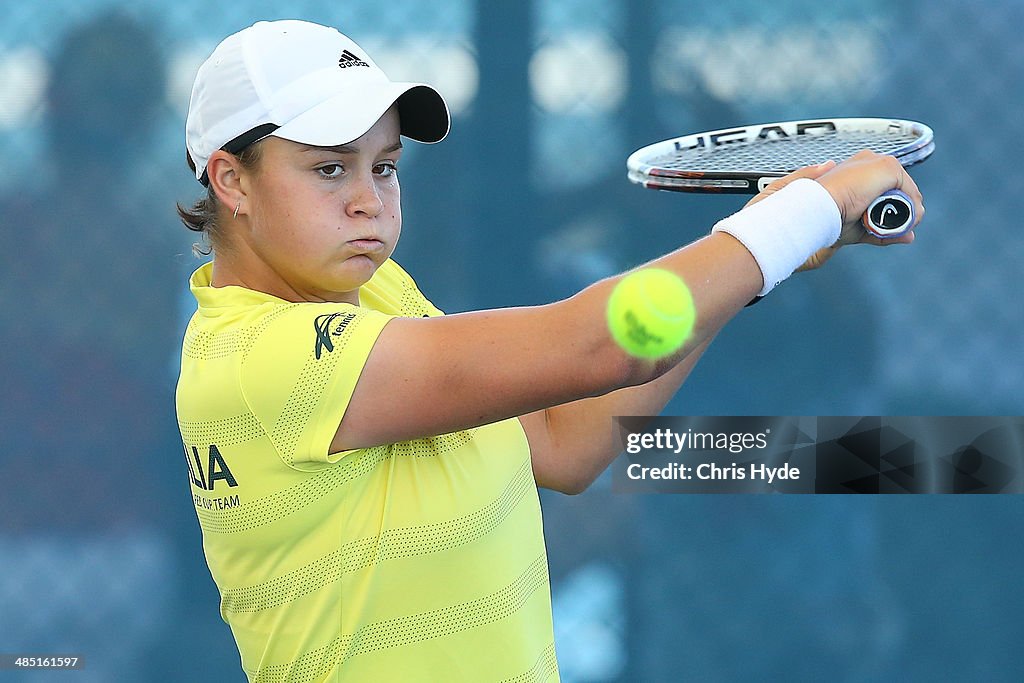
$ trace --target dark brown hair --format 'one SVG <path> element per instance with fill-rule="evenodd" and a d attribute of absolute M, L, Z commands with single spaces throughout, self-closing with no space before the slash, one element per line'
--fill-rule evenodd
<path fill-rule="evenodd" d="M 219 226 L 219 214 L 221 210 L 221 204 L 212 186 L 207 185 L 205 195 L 199 199 L 189 208 L 183 207 L 180 203 L 176 205 L 178 215 L 184 225 L 190 230 L 200 233 L 207 243 L 200 241 L 193 244 L 193 252 L 197 257 L 206 256 L 225 246 L 225 240 Z M 242 167 L 252 171 L 257 170 L 260 161 L 262 145 L 259 141 L 247 147 L 235 155 Z"/>

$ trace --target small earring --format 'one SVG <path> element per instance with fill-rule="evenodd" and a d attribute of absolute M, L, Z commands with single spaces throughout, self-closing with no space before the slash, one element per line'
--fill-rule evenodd
<path fill-rule="evenodd" d="M 239 200 L 234 210 L 233 215 L 233 219 L 237 219 L 238 212 L 240 208 L 241 201 Z"/>

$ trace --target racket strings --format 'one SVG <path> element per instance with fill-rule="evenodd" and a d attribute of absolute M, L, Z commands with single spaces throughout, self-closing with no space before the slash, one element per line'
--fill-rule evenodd
<path fill-rule="evenodd" d="M 650 166 L 670 170 L 686 170 L 699 169 L 705 172 L 727 172 L 746 173 L 753 169 L 782 173 L 830 159 L 843 160 L 864 149 L 869 149 L 878 153 L 897 155 L 921 139 L 915 134 L 893 134 L 881 135 L 850 131 L 838 131 L 833 133 L 761 140 L 743 143 L 730 143 L 717 147 L 700 147 L 680 150 L 650 158 Z"/>

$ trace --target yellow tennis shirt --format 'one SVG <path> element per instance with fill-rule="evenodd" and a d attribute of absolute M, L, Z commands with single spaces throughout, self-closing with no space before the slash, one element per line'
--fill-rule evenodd
<path fill-rule="evenodd" d="M 251 681 L 484 682 L 557 680 L 549 585 L 539 502 L 526 437 L 517 419 L 435 437 L 334 454 L 327 452 L 369 353 L 389 318 L 441 315 L 397 264 L 389 260 L 360 291 L 360 306 L 334 303 L 294 303 L 237 286 L 211 287 L 211 263 L 198 268 L 190 282 L 199 306 L 185 334 L 177 396 L 177 413 L 195 508 L 200 522 L 207 562 L 221 594 L 221 615 L 231 628 L 241 655 L 242 666 Z"/>

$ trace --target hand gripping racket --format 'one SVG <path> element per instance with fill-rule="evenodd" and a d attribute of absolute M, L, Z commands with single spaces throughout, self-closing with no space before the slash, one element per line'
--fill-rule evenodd
<path fill-rule="evenodd" d="M 843 161 L 862 149 L 893 155 L 906 167 L 924 161 L 934 150 L 933 132 L 929 127 L 914 121 L 871 118 L 841 118 L 784 122 L 733 128 L 694 134 L 663 141 L 639 149 L 627 158 L 628 178 L 651 189 L 688 192 L 757 194 L 774 180 L 800 168 L 830 160 Z M 871 202 L 862 219 L 865 229 L 879 238 L 896 238 L 914 225 L 915 213 L 912 201 L 900 190 L 891 190 Z"/>

